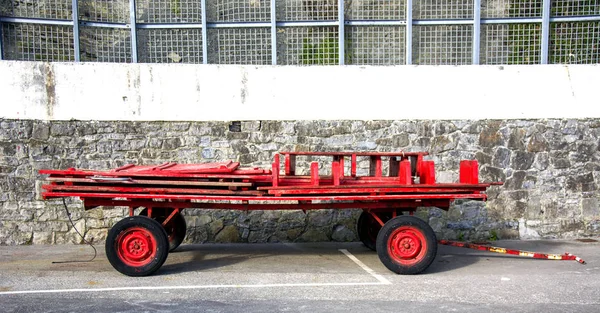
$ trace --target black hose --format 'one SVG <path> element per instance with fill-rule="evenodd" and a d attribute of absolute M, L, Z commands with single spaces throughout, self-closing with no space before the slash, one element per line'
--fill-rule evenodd
<path fill-rule="evenodd" d="M 95 259 L 97 255 L 97 251 L 95 247 L 93 246 L 91 242 L 87 241 L 84 237 L 77 229 L 71 218 L 71 214 L 69 211 L 65 201 L 65 198 L 62 198 L 62 200 L 66 213 L 71 224 L 73 228 L 82 239 L 85 243 L 92 247 L 93 251 L 94 249 L 94 254 L 92 258 L 88 260 L 79 260 L 57 261 L 53 261 L 52 264 L 73 263 L 91 262 Z"/>

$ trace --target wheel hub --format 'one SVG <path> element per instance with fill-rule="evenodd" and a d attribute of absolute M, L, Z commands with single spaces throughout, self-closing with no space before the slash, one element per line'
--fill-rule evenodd
<path fill-rule="evenodd" d="M 134 266 L 139 266 L 147 264 L 152 261 L 155 252 L 156 242 L 154 238 L 147 230 L 140 228 L 134 228 L 123 231 L 118 237 L 117 242 L 118 249 L 117 250 L 118 255 L 127 265 Z"/>
<path fill-rule="evenodd" d="M 419 240 L 412 232 L 407 231 L 403 231 L 396 234 L 392 237 L 392 250 L 399 258 L 406 259 L 410 259 L 415 257 L 420 252 L 421 248 L 421 244 Z"/>
<path fill-rule="evenodd" d="M 424 253 L 427 249 L 425 239 L 420 230 L 410 226 L 403 226 L 394 231 L 389 238 L 388 243 L 388 250 L 392 259 L 399 263 L 406 264 L 417 262 L 423 257 Z"/>

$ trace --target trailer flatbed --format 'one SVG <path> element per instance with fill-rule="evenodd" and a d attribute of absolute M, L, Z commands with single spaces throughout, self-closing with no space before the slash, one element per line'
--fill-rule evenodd
<path fill-rule="evenodd" d="M 376 250 L 381 260 L 388 269 L 398 274 L 416 274 L 426 269 L 436 256 L 437 239 L 430 225 L 412 215 L 418 207 L 437 207 L 446 211 L 456 199 L 487 200 L 486 189 L 496 183 L 479 183 L 477 161 L 465 160 L 460 162 L 459 181 L 455 183 L 436 183 L 434 162 L 426 160 L 427 152 L 283 152 L 276 154 L 270 168 L 244 168 L 234 161 L 194 164 L 181 164 L 170 162 L 157 165 L 139 165 L 129 164 L 107 171 L 73 169 L 59 170 L 39 170 L 47 176 L 42 195 L 45 199 L 54 198 L 79 197 L 87 210 L 100 206 L 129 206 L 129 216 L 114 225 L 109 232 L 105 246 L 108 259 L 116 270 L 130 276 L 150 275 L 160 268 L 171 251 L 181 244 L 185 236 L 186 226 L 181 210 L 188 208 L 248 210 L 274 210 L 363 209 L 357 224 L 358 237 L 370 249 Z M 300 174 L 296 165 L 299 157 L 306 164 L 310 163 L 310 171 Z M 368 162 L 369 167 L 367 175 L 359 175 L 358 162 Z"/>

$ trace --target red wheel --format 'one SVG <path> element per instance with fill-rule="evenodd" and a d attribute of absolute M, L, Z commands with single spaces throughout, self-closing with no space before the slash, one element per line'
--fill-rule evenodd
<path fill-rule="evenodd" d="M 392 259 L 396 262 L 407 265 L 411 265 L 417 263 L 423 259 L 427 250 L 427 242 L 422 232 L 411 226 L 404 226 L 394 230 L 390 237 L 391 237 L 388 241 L 388 253 Z"/>
<path fill-rule="evenodd" d="M 135 216 L 133 217 L 128 217 L 120 221 L 111 228 L 108 234 L 105 247 L 107 257 L 112 266 L 118 271 L 129 276 L 145 276 L 153 273 L 160 268 L 167 258 L 169 246 L 167 235 L 161 224 L 155 220 L 142 216 Z"/>
<path fill-rule="evenodd" d="M 423 221 L 413 216 L 399 216 L 388 221 L 382 228 L 377 237 L 377 250 L 379 258 L 386 267 L 392 271 L 399 274 L 416 274 L 425 270 L 433 261 L 437 252 L 437 242 L 435 234 L 429 225 Z"/>
<path fill-rule="evenodd" d="M 152 261 L 156 254 L 156 249 L 157 243 L 155 237 L 146 229 L 139 227 L 132 227 L 120 233 L 117 238 L 117 255 L 127 266 L 138 267 L 146 265 Z"/>

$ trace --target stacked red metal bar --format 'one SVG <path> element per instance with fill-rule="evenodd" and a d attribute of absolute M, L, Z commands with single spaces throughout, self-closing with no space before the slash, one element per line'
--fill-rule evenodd
<path fill-rule="evenodd" d="M 121 205 L 138 206 L 140 202 L 156 201 L 155 207 L 169 206 L 182 208 L 191 207 L 188 202 L 195 201 L 222 200 L 232 202 L 233 207 L 246 206 L 248 210 L 262 207 L 252 206 L 248 201 L 269 201 L 275 204 L 292 200 L 298 201 L 307 209 L 316 201 L 384 201 L 396 203 L 406 210 L 411 210 L 419 206 L 434 205 L 447 210 L 453 199 L 487 199 L 483 193 L 491 184 L 478 184 L 476 161 L 466 161 L 467 165 L 461 164 L 461 182 L 436 184 L 433 161 L 424 161 L 425 152 L 384 152 L 380 153 L 368 152 L 359 153 L 345 152 L 282 152 L 285 158 L 283 175 L 280 175 L 280 155 L 276 155 L 271 169 L 249 168 L 240 168 L 239 163 L 230 161 L 217 163 L 187 164 L 168 163 L 142 166 L 130 164 L 110 171 L 96 171 L 72 169 L 62 170 L 41 170 L 40 173 L 50 175 L 46 180 L 50 183 L 42 185 L 44 198 L 67 197 L 78 197 L 84 200 L 87 209 L 110 200 Z M 318 162 L 312 162 L 310 175 L 296 175 L 296 160 L 298 156 L 311 157 L 332 157 L 330 175 L 320 175 Z M 357 175 L 357 160 L 361 157 L 367 157 L 370 163 L 369 174 L 365 176 Z M 383 175 L 383 158 L 387 158 L 387 175 Z M 345 173 L 344 161 L 350 161 L 349 173 Z M 211 207 L 198 202 L 196 207 Z M 335 202 L 328 206 L 336 209 Z"/>

